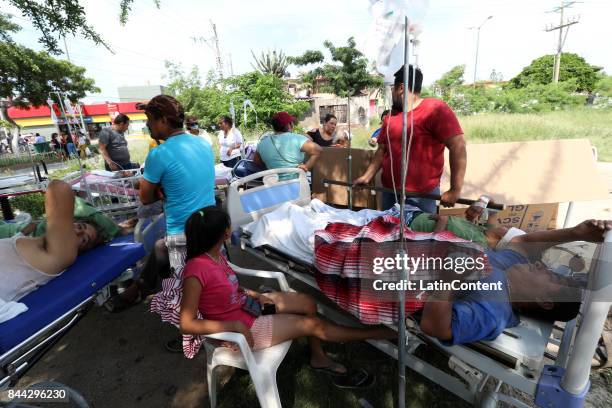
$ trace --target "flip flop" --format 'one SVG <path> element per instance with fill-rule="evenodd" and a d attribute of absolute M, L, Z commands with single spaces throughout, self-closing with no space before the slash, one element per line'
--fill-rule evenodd
<path fill-rule="evenodd" d="M 336 362 L 332 362 L 330 365 L 323 367 L 315 367 L 309 364 L 309 367 L 314 371 L 326 373 L 333 376 L 345 376 L 349 373 L 345 366 L 341 364 Z M 339 368 L 344 369 L 344 372 L 339 372 L 338 370 Z"/>
<path fill-rule="evenodd" d="M 365 370 L 361 369 L 349 374 L 342 376 L 338 376 L 333 379 L 332 382 L 336 387 L 344 389 L 362 389 L 370 387 L 375 383 L 375 377 L 370 375 Z"/>
<path fill-rule="evenodd" d="M 144 298 L 142 293 L 139 288 L 136 298 L 131 302 L 124 299 L 122 295 L 117 292 L 116 287 L 111 289 L 112 296 L 103 304 L 106 310 L 112 313 L 118 313 L 138 304 L 142 302 Z"/>

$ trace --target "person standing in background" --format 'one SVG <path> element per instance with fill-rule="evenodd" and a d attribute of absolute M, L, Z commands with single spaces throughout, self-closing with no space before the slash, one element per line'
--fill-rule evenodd
<path fill-rule="evenodd" d="M 330 147 L 336 143 L 335 136 L 337 124 L 337 118 L 332 114 L 327 113 L 324 119 L 322 128 L 317 128 L 307 132 L 307 134 L 312 140 L 315 143 L 322 147 Z"/>
<path fill-rule="evenodd" d="M 99 133 L 99 139 L 98 148 L 105 161 L 105 169 L 108 171 L 135 169 L 139 168 L 139 164 L 130 162 L 130 155 L 127 141 L 124 134 L 128 130 L 130 120 L 128 116 L 124 114 L 120 114 L 115 117 L 112 127 L 102 129 Z"/>
<path fill-rule="evenodd" d="M 228 116 L 222 116 L 219 120 L 220 131 L 218 135 L 218 139 L 220 152 L 220 160 L 227 168 L 233 168 L 239 160 L 241 156 L 240 148 L 243 142 L 242 136 L 239 130 L 235 128 L 232 118 Z"/>
<path fill-rule="evenodd" d="M 368 144 L 371 146 L 376 146 L 378 138 L 382 129 L 382 125 L 384 121 L 385 118 L 389 115 L 390 111 L 387 109 L 382 112 L 381 117 L 380 127 L 374 131 L 369 140 L 368 139 Z"/>
<path fill-rule="evenodd" d="M 194 116 L 188 116 L 185 120 L 185 126 L 188 132 L 193 135 L 203 138 L 206 141 L 212 146 L 212 141 L 210 137 L 206 131 L 200 128 L 197 118 Z"/>

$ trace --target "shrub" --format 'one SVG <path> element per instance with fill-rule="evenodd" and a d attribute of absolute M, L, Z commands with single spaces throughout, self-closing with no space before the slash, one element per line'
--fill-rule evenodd
<path fill-rule="evenodd" d="M 44 193 L 33 193 L 12 197 L 10 198 L 10 202 L 12 207 L 20 211 L 29 213 L 34 219 L 42 217 L 45 211 L 44 208 Z"/>

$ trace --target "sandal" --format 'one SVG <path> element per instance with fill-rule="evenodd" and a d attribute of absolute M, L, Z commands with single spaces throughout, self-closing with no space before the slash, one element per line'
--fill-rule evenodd
<path fill-rule="evenodd" d="M 348 372 L 347 368 L 341 364 L 333 361 L 330 365 L 322 367 L 315 367 L 309 364 L 309 366 L 313 371 L 322 372 L 334 376 L 347 376 Z M 343 369 L 345 371 L 339 371 Z"/>
<path fill-rule="evenodd" d="M 112 313 L 117 313 L 125 310 L 142 302 L 143 298 L 142 292 L 138 287 L 138 293 L 136 297 L 133 301 L 128 301 L 124 298 L 123 294 L 119 294 L 114 286 L 111 290 L 112 295 L 111 298 L 104 303 L 106 310 Z"/>
<path fill-rule="evenodd" d="M 370 387 L 375 383 L 375 377 L 370 375 L 365 370 L 361 369 L 352 373 L 342 376 L 338 376 L 333 379 L 332 382 L 336 387 L 344 389 L 362 389 Z"/>

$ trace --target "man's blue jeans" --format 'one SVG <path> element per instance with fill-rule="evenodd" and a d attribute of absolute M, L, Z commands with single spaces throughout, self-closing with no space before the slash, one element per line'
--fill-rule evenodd
<path fill-rule="evenodd" d="M 420 208 L 423 212 L 431 214 L 437 214 L 437 204 L 436 200 L 429 199 L 423 198 L 412 198 L 406 197 L 406 203 Z M 401 191 L 397 189 L 397 201 L 394 193 L 388 192 L 383 192 L 382 199 L 382 210 L 387 210 L 392 207 L 396 202 L 399 202 Z M 439 186 L 427 193 L 440 195 L 440 188 Z"/>

